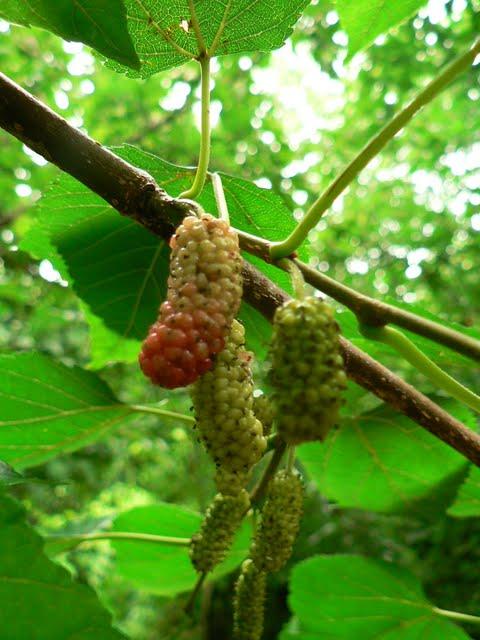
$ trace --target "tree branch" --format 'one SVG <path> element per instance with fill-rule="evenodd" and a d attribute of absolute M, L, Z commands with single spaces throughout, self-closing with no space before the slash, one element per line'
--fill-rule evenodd
<path fill-rule="evenodd" d="M 443 345 L 476 361 L 480 361 L 480 342 L 469 336 L 433 321 L 403 309 L 393 306 L 360 293 L 342 284 L 299 261 L 295 260 L 304 275 L 306 281 L 313 286 L 346 306 L 357 316 L 358 320 L 364 324 L 377 327 L 391 323 Z"/>
<path fill-rule="evenodd" d="M 158 236 L 168 238 L 182 218 L 193 210 L 188 202 L 173 198 L 157 185 L 152 177 L 130 165 L 76 129 L 5 76 L 0 73 L 0 126 L 64 171 L 70 174 L 103 198 L 123 215 L 132 218 Z M 352 380 L 371 392 L 454 448 L 476 465 L 480 467 L 480 437 L 386 368 L 342 338 L 341 343 L 347 373 Z M 243 270 L 245 299 L 268 319 L 272 319 L 275 309 L 287 299 L 287 295 L 248 262 L 244 262 Z"/>
<path fill-rule="evenodd" d="M 351 310 L 361 323 L 374 327 L 379 327 L 389 324 L 394 324 L 452 349 L 476 361 L 480 361 L 480 342 L 469 336 L 433 321 L 410 312 L 367 296 L 341 283 L 311 267 L 294 257 L 294 262 L 302 272 L 306 281 L 320 291 L 331 297 Z M 242 248 L 266 261 L 271 262 L 269 255 L 270 241 L 238 231 Z M 277 261 L 272 264 L 284 269 L 282 261 Z"/>

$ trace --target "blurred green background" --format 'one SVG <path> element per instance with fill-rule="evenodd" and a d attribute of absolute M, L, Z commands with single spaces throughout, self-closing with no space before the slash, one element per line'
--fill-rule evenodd
<path fill-rule="evenodd" d="M 445 64 L 471 44 L 480 27 L 480 6 L 476 0 L 431 0 L 421 12 L 345 65 L 347 41 L 333 4 L 322 0 L 311 4 L 285 47 L 272 53 L 220 58 L 214 65 L 212 167 L 276 190 L 297 217 L 302 206 L 320 192 L 380 126 Z M 480 207 L 479 64 L 435 100 L 372 162 L 312 233 L 313 266 L 367 294 L 416 304 L 436 315 L 471 327 L 478 319 L 480 292 L 478 281 Z M 131 143 L 174 163 L 194 165 L 198 152 L 199 89 L 196 65 L 187 65 L 144 81 L 128 79 L 106 69 L 83 45 L 67 43 L 43 31 L 21 29 L 0 21 L 0 64 L 2 71 L 104 145 Z M 31 470 L 31 475 L 46 481 L 16 487 L 15 493 L 27 506 L 33 523 L 43 530 L 88 530 L 123 510 L 161 500 L 203 510 L 213 495 L 212 466 L 185 426 L 142 416 L 94 445 Z M 434 509 L 392 516 L 337 508 L 310 485 L 300 539 L 289 567 L 270 579 L 266 639 L 275 638 L 289 615 L 286 602 L 288 572 L 294 562 L 316 553 L 361 553 L 398 562 L 420 577 L 436 606 L 476 613 L 480 604 L 477 568 L 480 557 L 480 525 L 475 519 L 455 520 Z M 37 350 L 71 364 L 89 365 L 89 331 L 75 295 L 48 261 L 35 262 L 17 246 L 36 216 L 35 202 L 59 171 L 0 130 L 0 350 Z M 195 619 L 179 632 L 177 604 L 131 588 L 128 583 L 112 573 L 109 545 L 95 543 L 64 555 L 61 559 L 80 580 L 91 583 L 114 614 L 116 623 L 136 640 L 229 637 L 232 578 L 221 579 L 210 591 Z M 168 397 L 163 391 L 149 387 L 134 365 L 114 364 L 100 373 L 124 401 L 147 403 Z M 188 413 L 189 399 L 183 391 L 168 394 L 172 408 Z M 471 385 L 476 372 L 463 369 L 456 373 Z M 265 367 L 258 363 L 259 387 L 264 384 Z"/>

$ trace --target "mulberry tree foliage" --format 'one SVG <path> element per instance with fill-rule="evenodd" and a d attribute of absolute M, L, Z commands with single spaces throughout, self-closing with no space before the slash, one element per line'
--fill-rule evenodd
<path fill-rule="evenodd" d="M 0 391 L 0 481 L 4 542 L 0 565 L 4 585 L 0 619 L 1 637 L 52 639 L 69 633 L 79 637 L 191 640 L 205 634 L 247 640 L 326 636 L 369 638 L 383 632 L 405 640 L 415 636 L 461 640 L 480 638 L 475 624 L 463 625 L 462 610 L 474 617 L 480 607 L 477 575 L 480 498 L 478 475 L 461 454 L 353 383 L 346 390 L 335 322 L 329 308 L 316 299 L 291 302 L 278 312 L 271 351 L 272 375 L 265 378 L 271 324 L 241 299 L 239 248 L 233 232 L 219 219 L 210 174 L 197 201 L 213 215 L 185 222 L 172 242 L 170 265 L 168 245 L 50 163 L 1 130 L 0 185 L 0 359 L 5 375 Z M 200 79 L 196 57 L 212 53 L 212 170 L 221 174 L 233 229 L 266 241 L 281 241 L 380 128 L 479 36 L 478 1 L 402 2 L 199 0 L 5 0 L 0 3 L 0 70 L 65 118 L 131 164 L 147 172 L 174 198 L 190 187 L 198 160 Z M 393 139 L 328 210 L 297 254 L 313 268 L 357 291 L 478 339 L 478 157 L 477 139 L 479 64 L 464 70 Z M 475 431 L 478 417 L 457 402 L 438 396 L 436 388 L 388 347 L 366 339 L 341 301 L 333 305 L 343 336 L 397 373 Z M 304 492 L 297 475 L 278 472 L 263 503 L 254 502 L 245 518 L 257 526 L 251 543 L 248 523 L 230 544 L 268 462 L 266 435 L 274 445 L 280 436 L 294 446 L 305 478 L 305 511 L 298 531 Z M 478 371 L 467 358 L 424 337 L 408 334 L 415 344 L 466 386 L 478 390 Z M 191 617 L 181 613 L 198 573 L 209 572 L 224 556 Z M 244 257 L 291 295 L 287 274 L 245 250 Z M 213 472 L 191 440 L 200 437 L 217 466 L 215 477 L 218 492 L 203 518 L 194 511 L 210 501 Z M 68 548 L 69 575 L 42 553 L 45 544 L 49 554 Z M 191 384 L 198 427 L 193 435 L 188 392 L 179 387 Z M 132 366 L 151 322 L 140 360 L 152 386 Z M 267 616 L 263 613 L 268 572 L 277 571 L 291 557 L 288 569 L 268 578 Z M 253 397 L 252 356 L 243 343 L 255 352 L 257 398 Z M 24 503 L 27 513 L 3 494 L 5 490 Z M 247 332 L 232 319 L 239 313 Z M 32 142 L 45 133 L 37 127 Z"/>

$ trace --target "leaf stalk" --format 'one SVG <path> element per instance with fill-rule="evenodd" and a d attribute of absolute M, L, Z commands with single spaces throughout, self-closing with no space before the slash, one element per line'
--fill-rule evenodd
<path fill-rule="evenodd" d="M 431 101 L 456 78 L 459 74 L 470 66 L 480 51 L 480 38 L 470 49 L 459 56 L 432 80 L 408 105 L 395 115 L 367 144 L 360 152 L 345 168 L 340 175 L 336 178 L 310 207 L 303 218 L 292 232 L 285 240 L 271 244 L 270 255 L 273 260 L 292 255 L 303 242 L 325 212 L 353 181 L 357 176 L 386 145 L 423 107 Z"/>
<path fill-rule="evenodd" d="M 360 325 L 360 331 L 366 337 L 384 343 L 391 347 L 402 356 L 413 366 L 427 377 L 438 387 L 442 389 L 456 399 L 465 404 L 475 411 L 480 412 L 480 397 L 457 381 L 437 365 L 420 350 L 404 334 L 392 327 L 387 326 L 383 327 L 372 327 L 364 325 Z"/>
<path fill-rule="evenodd" d="M 210 103 L 210 56 L 204 55 L 199 58 L 199 62 L 201 67 L 201 137 L 199 159 L 194 181 L 190 188 L 183 192 L 178 198 L 195 200 L 202 191 L 205 184 L 210 159 L 211 143 Z"/>
<path fill-rule="evenodd" d="M 172 546 L 188 546 L 190 543 L 190 539 L 133 532 L 118 532 L 111 531 L 105 532 L 65 535 L 59 534 L 52 534 L 45 537 L 47 541 L 61 540 L 67 542 L 74 542 L 78 545 L 83 543 L 104 540 L 122 540 L 153 543 L 158 544 L 164 544 Z"/>

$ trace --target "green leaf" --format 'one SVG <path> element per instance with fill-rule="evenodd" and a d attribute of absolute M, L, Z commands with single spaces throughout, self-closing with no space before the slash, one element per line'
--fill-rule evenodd
<path fill-rule="evenodd" d="M 325 442 L 301 445 L 298 450 L 299 457 L 321 493 L 345 507 L 352 507 L 384 512 L 400 510 L 414 506 L 419 500 L 428 496 L 444 481 L 458 473 L 465 464 L 465 458 L 411 420 L 388 407 L 383 406 L 372 411 L 344 419 L 339 429 L 330 433 Z M 454 401 L 441 403 L 445 409 L 473 428 L 475 423 L 472 413 Z"/>
<path fill-rule="evenodd" d="M 138 354 L 141 340 L 145 335 L 150 324 L 154 321 L 160 302 L 164 297 L 168 270 L 168 249 L 165 243 L 134 222 L 121 216 L 102 199 L 72 178 L 65 175 L 55 182 L 42 200 L 39 208 L 38 223 L 24 236 L 21 247 L 36 257 L 49 259 L 66 280 L 73 280 L 75 291 L 84 302 L 84 312 L 91 327 L 92 353 L 94 364 L 99 367 L 116 360 L 134 361 Z"/>
<path fill-rule="evenodd" d="M 385 2 L 385 0 L 363 0 L 359 2 L 353 2 L 349 0 L 337 0 L 336 5 L 342 27 L 347 32 L 349 39 L 349 58 L 359 51 L 372 43 L 378 35 L 385 33 L 418 11 L 421 6 L 425 4 L 427 0 L 403 0 L 399 2 Z"/>
<path fill-rule="evenodd" d="M 118 334 L 113 330 L 107 327 L 103 320 L 92 313 L 86 304 L 81 303 L 86 320 L 89 326 L 89 332 L 91 359 L 89 364 L 89 368 L 96 369 L 101 369 L 107 364 L 113 361 L 124 362 L 136 362 L 141 348 L 141 340 L 133 338 L 120 338 Z"/>
<path fill-rule="evenodd" d="M 17 472 L 8 464 L 0 460 L 0 491 L 2 486 L 11 486 L 24 483 L 28 480 L 23 476 Z"/>
<path fill-rule="evenodd" d="M 147 328 L 154 321 L 160 300 L 165 297 L 169 250 L 165 242 L 152 235 L 137 223 L 122 217 L 103 203 L 101 212 L 94 206 L 97 213 L 90 213 L 54 235 L 53 240 L 68 266 L 68 270 L 74 281 L 74 289 L 78 296 L 87 303 L 91 312 L 102 318 L 107 326 L 117 334 L 117 343 L 121 342 L 122 338 L 139 340 L 145 337 Z M 112 352 L 118 347 L 114 343 Z"/>
<path fill-rule="evenodd" d="M 400 568 L 385 562 L 352 555 L 315 556 L 297 565 L 292 572 L 289 601 L 290 607 L 299 620 L 303 633 L 296 637 L 312 639 L 337 638 L 371 640 L 422 640 L 442 638 L 453 640 L 465 640 L 469 637 L 460 628 L 441 618 L 425 597 L 421 586 L 413 575 Z M 295 634 L 291 633 L 281 638 L 294 638 Z"/>
<path fill-rule="evenodd" d="M 447 511 L 450 516 L 462 518 L 465 517 L 472 517 L 480 515 L 480 468 L 471 466 L 468 476 L 460 487 L 455 501 Z"/>
<path fill-rule="evenodd" d="M 195 11 L 204 44 L 211 55 L 222 55 L 261 50 L 268 51 L 282 46 L 304 8 L 309 4 L 309 0 L 271 0 L 267 3 L 249 0 L 229 0 L 223 3 L 216 0 L 194 0 Z M 187 0 L 144 0 L 140 3 L 136 0 L 125 0 L 128 16 L 129 28 L 141 65 L 139 75 L 146 78 L 160 71 L 175 67 L 197 57 L 201 51 L 192 22 L 192 17 Z M 126 70 L 113 63 L 112 67 L 119 71 Z M 135 75 L 131 71 L 127 70 L 129 75 Z"/>
<path fill-rule="evenodd" d="M 306 633 L 300 626 L 298 619 L 294 616 L 290 621 L 282 630 L 279 636 L 279 640 L 332 640 L 339 636 L 326 635 L 322 633 L 321 636 L 314 632 L 310 633 Z"/>
<path fill-rule="evenodd" d="M 116 567 L 118 572 L 137 588 L 159 595 L 170 596 L 189 590 L 195 585 L 197 575 L 189 559 L 188 547 L 184 547 L 137 541 L 124 541 L 116 540 L 111 542 L 116 551 Z M 154 505 L 137 507 L 121 514 L 115 519 L 113 531 L 136 532 L 184 538 L 189 538 L 199 529 L 202 519 L 200 514 L 173 504 L 162 503 Z M 212 575 L 213 579 L 231 571 L 241 563 L 248 553 L 250 534 L 249 525 L 244 525 L 236 537 L 232 550 L 224 562 L 216 568 Z"/>
<path fill-rule="evenodd" d="M 37 224 L 24 237 L 20 247 L 36 257 L 49 259 L 66 280 L 72 280 L 75 291 L 87 307 L 86 317 L 91 325 L 93 365 L 100 367 L 114 360 L 132 361 L 137 357 L 140 341 L 146 335 L 149 325 L 155 320 L 160 303 L 164 297 L 168 270 L 168 249 L 166 244 L 135 223 L 121 216 L 101 199 L 71 177 L 63 175 L 45 195 L 40 204 Z M 222 176 L 232 224 L 241 230 L 273 240 L 279 240 L 288 235 L 295 225 L 294 218 L 279 196 L 272 191 L 262 189 L 247 181 L 229 176 Z M 150 173 L 158 183 L 173 195 L 177 195 L 187 188 L 192 180 L 193 170 L 171 164 L 153 155 L 127 145 L 114 150 L 129 162 Z M 250 347 L 261 358 L 270 338 L 270 324 L 253 308 L 243 304 L 240 316 L 245 324 Z M 289 278 L 284 272 L 251 257 L 246 256 L 281 287 L 290 290 Z M 206 210 L 215 213 L 216 208 L 212 185 L 209 181 L 199 200 Z M 304 249 L 302 257 L 308 256 Z"/>
<path fill-rule="evenodd" d="M 139 69 L 140 63 L 127 28 L 127 20 L 126 11 L 122 0 L 85 0 L 80 3 L 75 0 L 22 0 L 3 0 L 0 9 L 0 17 L 8 21 L 27 26 L 37 26 L 50 31 L 67 40 L 71 40 L 85 43 L 107 57 L 133 69 Z"/>
<path fill-rule="evenodd" d="M 35 465 L 64 452 L 75 450 L 95 441 L 128 418 L 132 413 L 129 408 L 118 401 L 108 386 L 97 376 L 78 367 L 68 367 L 46 356 L 36 353 L 0 354 L 0 375 L 2 382 L 0 393 L 2 412 L 0 419 L 0 457 L 17 468 Z"/>
<path fill-rule="evenodd" d="M 124 636 L 112 628 L 110 615 L 100 604 L 95 594 L 89 587 L 75 583 L 66 570 L 47 559 L 43 552 L 41 538 L 25 523 L 25 514 L 21 506 L 0 491 L 0 602 L 0 626 L 4 640 L 65 640 L 69 638 L 73 640 L 121 640 Z"/>

